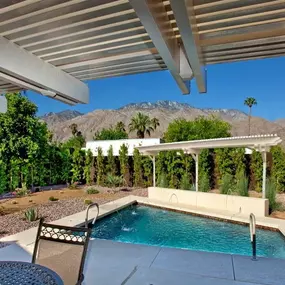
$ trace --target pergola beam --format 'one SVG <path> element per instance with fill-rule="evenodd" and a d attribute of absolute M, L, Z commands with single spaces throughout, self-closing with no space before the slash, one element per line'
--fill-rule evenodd
<path fill-rule="evenodd" d="M 33 55 L 20 48 L 3 37 L 0 37 L 0 71 L 3 76 L 3 80 L 17 86 L 27 85 L 31 89 L 37 91 L 41 89 L 47 91 L 47 94 L 56 94 L 58 100 L 64 99 L 62 101 L 66 100 L 71 101 L 74 103 L 89 103 L 89 92 L 88 87 L 84 83 L 61 70 L 45 62 Z"/>
<path fill-rule="evenodd" d="M 170 72 L 177 83 L 183 94 L 190 94 L 190 82 L 186 79 L 182 78 L 180 68 L 180 53 L 181 51 L 176 37 L 172 26 L 167 13 L 165 6 L 162 0 L 128 0 L 134 9 L 141 22 L 144 26 L 146 30 L 157 50 L 160 55 L 161 56 Z"/>
<path fill-rule="evenodd" d="M 184 45 L 185 49 L 189 62 L 194 74 L 198 88 L 200 93 L 205 93 L 207 90 L 206 75 L 206 71 L 203 65 L 202 60 L 202 54 L 201 50 L 199 46 L 199 38 L 197 26 L 195 21 L 195 17 L 193 1 L 189 0 L 179 0 L 181 1 L 174 0 L 170 0 L 171 7 L 173 11 L 176 22 L 179 29 L 182 41 Z"/>

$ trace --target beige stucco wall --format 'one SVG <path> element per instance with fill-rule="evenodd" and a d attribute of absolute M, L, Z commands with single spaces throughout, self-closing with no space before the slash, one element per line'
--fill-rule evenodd
<path fill-rule="evenodd" d="M 158 200 L 162 202 L 173 203 L 178 203 L 195 207 L 199 207 L 216 210 L 228 211 L 234 214 L 240 213 L 246 215 L 253 213 L 257 216 L 267 216 L 269 211 L 269 204 L 267 199 L 247 197 L 236 196 L 232 195 L 226 195 L 211 193 L 198 192 L 192 191 L 171 189 L 155 187 L 149 187 L 148 191 L 148 195 L 150 199 Z"/>

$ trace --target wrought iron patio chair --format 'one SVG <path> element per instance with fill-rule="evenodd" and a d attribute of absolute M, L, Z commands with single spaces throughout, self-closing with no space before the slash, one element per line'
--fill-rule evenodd
<path fill-rule="evenodd" d="M 82 284 L 84 277 L 83 272 L 86 255 L 92 229 L 84 227 L 70 227 L 58 225 L 44 223 L 41 218 L 38 230 L 35 245 L 32 261 L 33 263 L 45 266 L 56 272 L 63 280 L 64 284 L 71 285 L 78 285 Z"/>

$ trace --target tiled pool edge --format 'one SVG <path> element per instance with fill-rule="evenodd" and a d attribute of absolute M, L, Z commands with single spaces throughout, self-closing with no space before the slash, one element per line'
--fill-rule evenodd
<path fill-rule="evenodd" d="M 140 202 L 138 205 L 143 205 L 149 207 L 165 210 L 166 210 L 179 213 L 187 214 L 193 216 L 215 220 L 219 221 L 226 222 L 234 224 L 237 224 L 245 226 L 249 226 L 249 222 L 244 221 L 240 221 L 228 218 L 216 217 L 217 216 L 202 213 L 198 213 L 194 211 L 190 210 L 186 211 L 181 209 L 170 208 L 170 207 L 156 205 L 149 203 Z M 272 231 L 279 232 L 279 228 L 278 228 L 267 226 L 256 224 L 256 228 Z"/>
<path fill-rule="evenodd" d="M 198 216 L 220 220 L 226 221 L 228 222 L 246 225 L 250 224 L 249 223 L 249 217 L 238 213 L 235 214 L 224 211 L 216 211 L 209 209 L 196 208 L 188 206 L 189 205 L 170 203 L 166 203 L 159 201 L 143 197 L 136 197 L 137 202 L 144 205 L 149 206 L 171 210 L 190 214 Z M 256 217 L 256 224 L 258 228 L 262 228 L 268 230 L 279 231 L 285 239 L 285 220 L 278 219 L 269 217 Z"/>

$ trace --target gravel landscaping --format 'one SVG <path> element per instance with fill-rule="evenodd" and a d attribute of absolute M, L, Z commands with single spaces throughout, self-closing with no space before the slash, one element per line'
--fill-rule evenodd
<path fill-rule="evenodd" d="M 54 202 L 50 201 L 42 205 L 37 206 L 38 216 L 44 218 L 46 222 L 57 220 L 69 215 L 71 215 L 84 210 L 88 206 L 86 206 L 83 201 L 89 197 L 83 196 L 78 198 L 73 198 L 61 200 Z M 5 236 L 14 234 L 28 229 L 37 226 L 39 221 L 31 222 L 24 220 L 24 210 L 22 210 L 17 212 L 0 216 L 0 238 Z M 94 195 L 90 195 L 90 199 L 94 202 L 96 202 L 99 204 L 103 204 L 129 195 L 133 195 L 147 197 L 147 189 L 127 189 L 119 191 L 120 190 L 113 191 L 107 188 L 100 188 L 100 194 Z M 0 247 L 6 245 L 0 242 Z"/>

